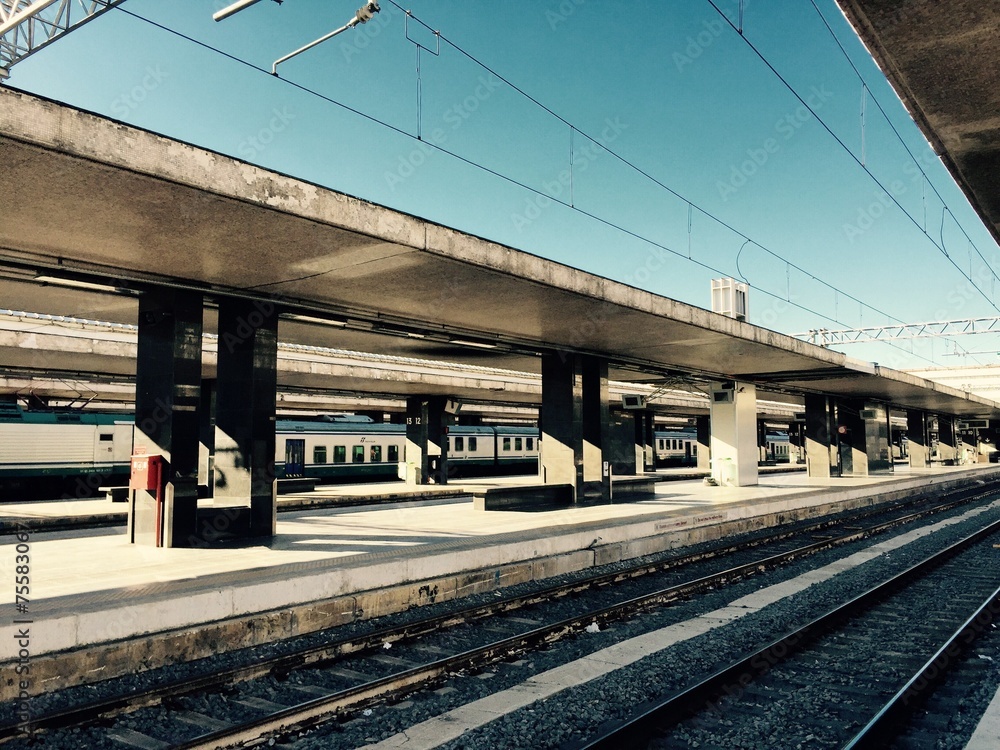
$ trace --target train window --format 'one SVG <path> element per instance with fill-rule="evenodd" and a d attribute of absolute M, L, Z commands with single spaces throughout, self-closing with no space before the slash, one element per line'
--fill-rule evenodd
<path fill-rule="evenodd" d="M 382 463 L 382 445 L 371 445 L 370 450 L 370 462 L 375 463 Z"/>
<path fill-rule="evenodd" d="M 529 437 L 530 438 L 526 438 L 526 450 L 530 451 L 534 449 L 534 439 Z"/>
<path fill-rule="evenodd" d="M 339 446 L 334 446 L 333 453 L 333 463 L 346 463 L 346 447 L 341 445 Z"/>
<path fill-rule="evenodd" d="M 517 451 L 523 451 L 522 438 L 516 437 L 514 440 L 514 449 Z"/>
<path fill-rule="evenodd" d="M 363 463 L 365 454 L 364 447 L 363 445 L 353 445 L 352 462 L 355 463 Z"/>
<path fill-rule="evenodd" d="M 697 456 L 697 451 L 698 447 L 697 444 L 692 442 L 691 445 L 691 455 L 693 456 Z"/>
<path fill-rule="evenodd" d="M 314 446 L 313 457 L 313 464 L 327 464 L 327 450 L 326 446 Z"/>
<path fill-rule="evenodd" d="M 399 450 L 397 445 L 388 445 L 387 448 L 387 462 L 395 463 L 399 461 Z"/>
<path fill-rule="evenodd" d="M 464 451 L 464 437 L 455 437 L 455 451 Z"/>
<path fill-rule="evenodd" d="M 100 441 L 113 441 L 114 436 L 113 433 L 102 433 L 98 436 Z"/>
<path fill-rule="evenodd" d="M 504 437 L 502 443 L 502 450 L 507 451 L 511 450 L 511 438 L 508 437 Z"/>
<path fill-rule="evenodd" d="M 477 451 L 477 437 L 469 437 L 468 444 L 468 451 Z"/>

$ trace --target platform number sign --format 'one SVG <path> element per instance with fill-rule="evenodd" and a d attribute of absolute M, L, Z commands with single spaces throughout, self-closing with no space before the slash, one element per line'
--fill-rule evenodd
<path fill-rule="evenodd" d="M 406 425 L 422 425 L 422 417 L 406 417 Z"/>

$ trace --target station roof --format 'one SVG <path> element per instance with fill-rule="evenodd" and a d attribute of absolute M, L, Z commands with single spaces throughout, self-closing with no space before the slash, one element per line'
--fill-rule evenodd
<path fill-rule="evenodd" d="M 841 8 L 911 114 L 998 242 L 1000 242 L 1000 49 L 997 45 L 997 31 L 1000 27 L 1000 4 L 973 0 L 950 0 L 946 2 L 901 3 L 896 0 L 838 0 Z"/>
<path fill-rule="evenodd" d="M 998 404 L 764 329 L 569 267 L 247 163 L 8 88 L 0 87 L 0 158 L 7 186 L 0 229 L 0 296 L 9 308 L 114 320 L 113 313 L 134 318 L 134 301 L 51 288 L 40 294 L 36 283 L 55 277 L 95 281 L 133 290 L 147 284 L 168 284 L 203 290 L 210 296 L 240 296 L 274 300 L 298 315 L 329 318 L 335 326 L 291 322 L 279 333 L 284 341 L 539 372 L 541 351 L 574 351 L 608 358 L 613 380 L 650 382 L 675 376 L 752 382 L 772 391 L 812 392 L 885 401 L 897 406 L 963 416 L 1000 417 Z M 100 316 L 84 308 L 92 302 L 105 310 Z"/>

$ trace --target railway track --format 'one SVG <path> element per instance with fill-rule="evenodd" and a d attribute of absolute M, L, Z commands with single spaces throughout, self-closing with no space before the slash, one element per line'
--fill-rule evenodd
<path fill-rule="evenodd" d="M 887 511 L 871 509 L 838 522 L 824 521 L 737 545 L 730 545 L 545 588 L 525 596 L 509 598 L 386 629 L 238 667 L 32 718 L 32 722 L 0 727 L 0 739 L 7 741 L 44 737 L 70 729 L 87 737 L 87 745 L 97 747 L 111 739 L 121 745 L 168 747 L 176 745 L 148 737 L 129 726 L 131 713 L 153 705 L 166 712 L 173 736 L 191 737 L 178 747 L 224 747 L 250 742 L 255 738 L 301 732 L 318 723 L 364 709 L 377 702 L 400 697 L 452 674 L 480 670 L 496 662 L 509 660 L 580 631 L 631 616 L 776 567 L 811 554 L 845 544 L 994 493 L 996 489 L 982 487 L 958 492 L 913 514 L 897 508 L 890 518 L 878 517 L 863 527 L 857 525 L 864 517 L 884 516 Z M 577 607 L 584 613 L 568 617 L 544 613 L 545 604 L 585 596 L 589 597 Z M 192 710 L 188 697 L 204 694 L 218 697 L 219 711 Z M 446 647 L 422 645 L 421 638 L 444 631 L 457 634 Z M 255 684 L 263 679 L 278 683 L 280 698 L 273 689 L 257 690 Z M 678 581 L 665 586 L 656 585 L 656 579 L 670 572 Z M 739 553 L 746 559 L 737 565 L 719 565 Z M 698 574 L 693 569 L 714 564 L 716 571 Z"/>
<path fill-rule="evenodd" d="M 641 707 L 631 719 L 607 728 L 594 740 L 572 747 L 599 750 L 625 747 L 636 748 L 741 747 L 766 739 L 775 747 L 816 746 L 862 750 L 887 748 L 906 730 L 916 709 L 929 697 L 977 636 L 989 630 L 1000 612 L 998 520 L 844 604 L 719 669 L 715 673 L 654 704 Z"/>

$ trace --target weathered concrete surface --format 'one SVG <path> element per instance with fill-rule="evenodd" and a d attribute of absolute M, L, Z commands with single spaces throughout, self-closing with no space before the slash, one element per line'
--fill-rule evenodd
<path fill-rule="evenodd" d="M 996 239 L 1000 242 L 1000 50 L 997 45 L 997 32 L 1000 27 L 1000 4 L 971 0 L 900 2 L 896 0 L 838 0 L 839 4 L 931 144 L 947 166 Z"/>
<path fill-rule="evenodd" d="M 501 345 L 487 353 L 490 363 L 537 371 L 539 361 L 523 354 L 504 354 L 502 347 L 567 349 L 600 356 L 650 372 L 681 371 L 713 377 L 891 401 L 903 407 L 964 415 L 1000 414 L 995 404 L 885 369 L 880 371 L 835 352 L 506 247 L 249 164 L 7 88 L 0 88 L 0 158 L 7 183 L 19 187 L 6 195 L 0 231 L 0 261 L 30 273 L 48 268 L 84 271 L 111 279 L 169 281 L 211 292 L 268 295 L 290 308 L 331 311 L 374 324 L 448 334 L 442 339 L 398 339 L 412 356 L 487 362 L 447 337 L 467 335 Z M 344 342 L 372 341 L 372 331 L 343 330 Z M 617 367 L 608 374 L 615 380 L 649 377 Z M 366 350 L 365 346 L 344 343 L 343 348 Z"/>

